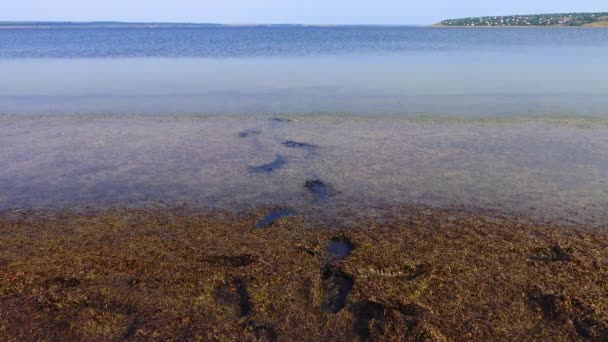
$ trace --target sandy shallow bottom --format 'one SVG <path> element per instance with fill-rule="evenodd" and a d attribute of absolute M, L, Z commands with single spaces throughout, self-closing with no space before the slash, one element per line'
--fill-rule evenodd
<path fill-rule="evenodd" d="M 599 118 L 575 117 L 542 117 L 444 118 L 383 116 L 319 115 L 204 116 L 100 115 L 0 116 L 0 205 L 0 209 L 58 209 L 107 208 L 115 205 L 134 208 L 188 206 L 222 209 L 251 209 L 263 206 L 283 206 L 301 212 L 322 212 L 338 217 L 344 210 L 355 212 L 378 206 L 425 205 L 449 208 L 496 210 L 537 219 L 569 224 L 601 226 L 608 223 L 608 120 Z M 306 184 L 317 181 L 325 186 L 323 202 Z"/>
<path fill-rule="evenodd" d="M 513 216 L 473 214 L 465 211 L 393 206 L 364 211 L 352 220 L 325 218 L 319 221 L 300 213 L 279 217 L 264 228 L 255 227 L 273 208 L 242 211 L 203 211 L 191 209 L 115 209 L 83 212 L 10 210 L 0 214 L 0 340 L 17 340 L 313 340 L 400 339 L 411 340 L 604 340 L 608 339 L 608 237 L 605 230 L 519 223 Z"/>

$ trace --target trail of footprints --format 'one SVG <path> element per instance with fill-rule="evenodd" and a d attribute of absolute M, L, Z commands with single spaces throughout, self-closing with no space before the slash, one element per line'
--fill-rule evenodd
<path fill-rule="evenodd" d="M 319 179 L 309 179 L 304 182 L 303 187 L 312 195 L 314 199 L 313 203 L 317 203 L 330 197 L 336 193 L 331 186 Z M 254 173 L 272 173 L 285 167 L 288 163 L 288 159 L 284 156 L 277 154 L 272 162 L 256 166 L 249 166 L 248 171 Z M 294 215 L 295 213 L 292 209 L 280 208 L 268 213 L 256 224 L 256 228 L 265 228 L 269 227 L 276 221 L 282 218 Z M 313 153 L 317 150 L 318 146 L 309 143 L 299 142 L 291 140 L 282 141 L 282 145 L 291 148 L 307 150 L 309 153 Z M 239 138 L 248 138 L 257 136 L 261 134 L 263 130 L 257 129 L 247 129 L 238 133 Z M 289 123 L 293 120 L 273 116 L 270 120 L 273 125 L 280 125 Z"/>
<path fill-rule="evenodd" d="M 416 340 L 435 337 L 443 337 L 435 328 L 425 323 L 426 318 L 432 313 L 417 304 L 397 305 L 389 305 L 369 300 L 362 300 L 349 305 L 348 310 L 354 317 L 353 331 L 363 340 L 368 340 L 372 334 L 381 333 L 385 325 L 398 323 L 407 326 L 407 336 Z M 560 295 L 545 293 L 536 287 L 526 292 L 532 309 L 540 311 L 544 319 L 548 322 L 570 324 L 578 336 L 586 339 L 608 341 L 608 327 L 597 319 L 592 310 L 576 300 L 572 300 Z M 347 238 L 337 237 L 329 242 L 325 254 L 305 249 L 312 256 L 324 258 L 323 265 L 320 269 L 320 287 L 322 291 L 322 300 L 319 310 L 329 314 L 336 314 L 347 306 L 347 299 L 355 283 L 354 278 L 343 271 L 336 263 L 348 257 L 355 247 Z M 228 282 L 220 284 L 213 293 L 214 300 L 235 318 L 239 319 L 249 315 L 251 308 L 246 282 L 239 277 Z M 558 245 L 537 249 L 529 259 L 533 262 L 545 263 L 568 262 L 572 260 L 571 251 Z M 331 197 L 335 192 L 332 187 L 319 179 L 308 179 L 302 185 L 314 198 L 314 203 Z M 222 267 L 246 267 L 257 259 L 249 254 L 236 256 L 216 256 L 208 258 L 209 263 Z M 278 337 L 276 332 L 272 326 L 259 324 L 249 320 L 244 326 L 245 330 L 252 332 L 258 341 L 276 341 Z M 266 228 L 271 226 L 276 220 L 296 214 L 292 209 L 277 209 L 268 213 L 256 223 L 256 228 Z M 273 162 L 249 168 L 250 172 L 271 173 L 287 165 L 288 159 L 278 154 Z M 304 149 L 313 152 L 317 149 L 316 145 L 288 140 L 281 144 L 287 147 Z M 262 130 L 250 129 L 239 133 L 239 137 L 246 138 L 260 135 Z M 422 271 L 409 272 L 408 280 L 412 280 L 427 273 L 422 266 Z M 270 119 L 274 125 L 290 123 L 290 119 L 274 118 Z"/>
<path fill-rule="evenodd" d="M 336 263 L 346 258 L 351 254 L 355 247 L 346 237 L 335 237 L 329 243 L 324 254 L 303 248 L 305 252 L 322 260 L 323 266 L 319 270 L 320 287 L 322 294 L 322 298 L 319 309 L 328 314 L 335 314 L 343 310 L 348 304 L 348 296 L 355 284 L 354 278 L 342 270 Z M 386 321 L 394 321 L 396 316 L 406 324 L 408 334 L 415 338 L 428 333 L 428 328 L 420 322 L 427 310 L 415 304 L 409 304 L 402 307 L 394 307 L 368 300 L 364 300 L 350 304 L 348 310 L 354 315 L 354 322 L 353 331 L 363 340 L 368 340 L 372 333 L 382 329 Z M 215 301 L 226 308 L 234 317 L 239 318 L 246 316 L 251 308 L 245 282 L 240 279 L 235 279 L 230 282 L 221 284 L 215 291 L 214 296 Z M 308 179 L 303 182 L 303 186 L 313 198 L 313 203 L 319 203 L 337 194 L 334 188 L 320 179 Z M 252 256 L 247 255 L 233 257 L 225 256 L 208 258 L 208 261 L 218 266 L 243 267 L 252 262 Z M 246 329 L 254 332 L 257 340 L 274 341 L 278 338 L 273 327 L 259 324 L 251 321 L 246 324 Z M 282 208 L 271 211 L 258 221 L 256 228 L 265 228 L 269 227 L 278 220 L 295 214 L 294 210 Z M 251 173 L 272 173 L 288 165 L 287 157 L 276 155 L 275 160 L 270 163 L 248 168 Z M 291 148 L 303 149 L 314 155 L 319 146 L 307 143 L 285 140 L 281 145 Z M 262 130 L 251 129 L 239 132 L 239 137 L 244 138 L 253 137 L 261 134 Z M 286 124 L 292 120 L 274 117 L 270 119 L 273 125 Z M 413 278 L 421 275 L 417 273 Z"/>
<path fill-rule="evenodd" d="M 407 337 L 416 340 L 442 335 L 434 327 L 426 323 L 431 314 L 425 308 L 413 303 L 403 305 L 399 304 L 389 304 L 372 301 L 367 299 L 349 303 L 348 297 L 355 284 L 354 278 L 342 270 L 336 263 L 348 257 L 356 247 L 346 237 L 335 237 L 329 243 L 325 252 L 311 254 L 320 259 L 323 265 L 320 269 L 320 277 L 321 301 L 318 309 L 327 314 L 335 314 L 345 309 L 353 315 L 352 331 L 363 341 L 369 340 L 372 335 L 381 335 L 385 328 L 389 326 L 404 326 Z M 223 308 L 227 315 L 238 321 L 244 320 L 252 311 L 252 306 L 247 288 L 247 284 L 241 277 L 219 284 L 213 292 L 214 301 Z M 244 330 L 254 335 L 256 341 L 276 341 L 278 336 L 273 326 L 260 324 L 251 319 L 242 325 Z M 217 266 L 238 267 L 244 267 L 250 264 L 242 260 L 256 260 L 251 255 L 231 256 L 220 256 L 211 257 L 206 260 Z M 311 281 L 306 281 L 303 287 L 308 288 L 312 287 Z"/>
<path fill-rule="evenodd" d="M 347 297 L 354 285 L 354 279 L 343 271 L 332 261 L 338 261 L 347 257 L 352 251 L 354 247 L 352 243 L 344 238 L 334 238 L 329 244 L 327 249 L 328 259 L 320 270 L 320 278 L 323 297 L 320 309 L 324 312 L 331 313 L 336 313 L 342 310 L 347 302 Z M 247 316 L 251 309 L 246 282 L 238 277 L 230 281 L 220 284 L 215 290 L 213 294 L 214 301 L 225 309 L 227 313 L 237 319 Z M 238 256 L 216 256 L 208 257 L 207 261 L 214 265 L 222 267 L 246 267 L 256 259 L 250 255 L 240 255 Z M 302 185 L 314 198 L 315 203 L 328 198 L 334 193 L 333 189 L 320 179 L 308 179 Z M 262 325 L 249 321 L 244 328 L 253 332 L 257 340 L 273 341 L 277 340 L 277 334 L 272 326 Z M 292 209 L 277 209 L 266 214 L 256 225 L 257 229 L 270 227 L 277 220 L 295 214 Z M 255 173 L 272 173 L 286 166 L 288 162 L 286 157 L 277 155 L 273 162 L 257 166 L 249 167 L 249 171 Z M 311 144 L 287 140 L 281 144 L 287 147 L 304 149 L 312 152 L 316 150 L 318 146 Z M 356 320 L 359 326 L 363 323 L 369 315 L 367 306 L 358 305 L 354 311 L 356 316 L 362 316 Z M 261 134 L 261 130 L 249 129 L 237 134 L 242 138 L 248 138 Z M 283 124 L 291 122 L 291 120 L 279 118 L 271 118 L 272 124 Z M 358 331 L 361 330 L 365 336 L 365 328 L 354 328 Z"/>
<path fill-rule="evenodd" d="M 550 324 L 558 324 L 567 326 L 571 328 L 575 334 L 582 338 L 594 341 L 608 341 L 608 325 L 599 318 L 593 307 L 587 305 L 578 299 L 569 297 L 560 293 L 548 292 L 539 287 L 533 287 L 527 291 L 528 302 L 532 310 L 538 311 L 541 315 L 543 320 Z M 558 244 L 547 247 L 535 249 L 534 254 L 528 259 L 534 263 L 546 264 L 559 263 L 568 263 L 574 260 L 573 251 L 569 248 Z"/>

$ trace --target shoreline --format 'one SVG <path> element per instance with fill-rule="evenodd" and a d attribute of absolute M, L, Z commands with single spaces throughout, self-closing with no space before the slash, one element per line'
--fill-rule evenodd
<path fill-rule="evenodd" d="M 593 25 L 571 26 L 558 25 L 528 26 L 465 26 L 445 25 L 435 24 L 426 27 L 433 28 L 458 28 L 485 29 L 483 28 L 492 29 L 509 29 L 513 28 L 520 29 L 540 28 L 555 29 L 604 29 L 608 28 L 608 24 Z"/>
<path fill-rule="evenodd" d="M 312 220 L 300 213 L 281 217 L 262 229 L 255 225 L 275 207 L 244 211 L 199 211 L 186 208 L 164 209 L 113 209 L 83 212 L 53 211 L 1 212 L 0 222 L 0 336 L 18 340 L 57 337 L 86 340 L 113 339 L 228 339 L 291 340 L 303 336 L 313 339 L 351 340 L 360 339 L 385 339 L 395 335 L 414 340 L 422 338 L 435 341 L 495 338 L 508 339 L 602 339 L 608 337 L 608 236 L 605 230 L 522 223 L 514 216 L 489 216 L 465 211 L 409 207 L 367 208 L 355 220 L 343 215 Z M 327 248 L 333 242 L 342 248 Z"/>

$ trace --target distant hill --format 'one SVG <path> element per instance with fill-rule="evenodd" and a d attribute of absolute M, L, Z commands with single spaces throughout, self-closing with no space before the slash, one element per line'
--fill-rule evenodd
<path fill-rule="evenodd" d="M 597 13 L 565 13 L 547 14 L 525 15 L 499 16 L 473 17 L 457 19 L 452 19 L 444 20 L 434 26 L 453 27 L 545 27 L 549 26 L 562 27 L 608 27 L 608 12 L 599 12 Z"/>

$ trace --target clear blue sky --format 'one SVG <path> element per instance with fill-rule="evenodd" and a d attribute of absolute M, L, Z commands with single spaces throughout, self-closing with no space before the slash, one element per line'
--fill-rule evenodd
<path fill-rule="evenodd" d="M 555 12 L 565 12 L 608 11 L 608 0 L 416 0 L 0 0 L 0 20 L 77 21 L 111 20 L 122 21 L 202 22 L 227 23 L 295 23 L 318 24 L 431 24 L 443 19 L 458 17 L 490 15 L 525 14 Z"/>

